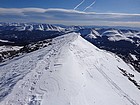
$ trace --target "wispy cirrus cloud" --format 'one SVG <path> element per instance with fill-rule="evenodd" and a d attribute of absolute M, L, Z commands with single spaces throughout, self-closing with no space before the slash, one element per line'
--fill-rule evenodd
<path fill-rule="evenodd" d="M 73 10 L 64 9 L 56 8 L 45 9 L 41 8 L 0 8 L 0 21 L 3 22 L 39 22 L 44 23 L 59 24 L 76 25 L 106 25 L 111 26 L 109 25 L 116 26 L 127 26 L 140 27 L 140 14 L 136 14 L 118 13 L 102 13 L 88 12 Z"/>
<path fill-rule="evenodd" d="M 84 0 L 82 0 L 79 4 L 75 6 L 74 10 L 75 10 L 86 1 Z"/>
<path fill-rule="evenodd" d="M 86 7 L 83 11 L 85 11 L 93 6 L 96 2 L 96 0 L 94 0 L 90 5 Z"/>

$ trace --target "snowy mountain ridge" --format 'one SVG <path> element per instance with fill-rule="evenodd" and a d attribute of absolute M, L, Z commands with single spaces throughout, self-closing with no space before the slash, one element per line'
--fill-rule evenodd
<path fill-rule="evenodd" d="M 125 63 L 122 59 L 115 55 L 111 53 L 99 49 L 81 37 L 80 34 L 74 33 L 71 33 L 52 39 L 52 45 L 23 56 L 16 58 L 11 62 L 5 62 L 0 65 L 0 101 L 1 99 L 0 105 L 61 105 L 113 105 L 140 105 L 140 101 L 139 99 L 140 93 L 137 86 L 131 81 L 129 79 L 135 80 L 135 81 L 139 86 L 140 77 L 139 73 Z"/>

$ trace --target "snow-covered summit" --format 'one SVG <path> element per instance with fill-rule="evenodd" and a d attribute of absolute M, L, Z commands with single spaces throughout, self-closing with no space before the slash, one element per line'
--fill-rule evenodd
<path fill-rule="evenodd" d="M 99 49 L 93 45 L 82 38 L 79 34 L 75 33 L 69 33 L 69 34 L 58 37 L 52 40 L 52 45 L 47 47 L 15 59 L 11 62 L 6 62 L 0 65 L 0 89 L 1 89 L 0 93 L 1 105 L 140 105 L 140 99 L 139 101 L 140 93 L 138 88 L 131 80 L 132 80 L 139 85 L 140 77 L 139 73 L 132 68 L 127 65 L 124 61 L 117 56 L 113 54 Z"/>

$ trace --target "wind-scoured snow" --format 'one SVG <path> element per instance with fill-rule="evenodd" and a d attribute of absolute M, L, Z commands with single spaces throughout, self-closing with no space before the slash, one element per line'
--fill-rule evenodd
<path fill-rule="evenodd" d="M 13 59 L 11 62 L 6 62 L 0 65 L 0 96 L 1 100 L 0 105 L 140 105 L 140 92 L 136 86 L 125 76 L 124 76 L 122 71 L 126 71 L 127 74 L 131 74 L 134 76 L 130 77 L 135 80 L 139 85 L 140 77 L 139 73 L 131 68 L 121 59 L 117 56 L 113 54 L 99 49 L 93 45 L 82 38 L 79 34 L 75 33 L 71 33 L 66 35 L 55 38 L 52 42 L 53 44 L 47 47 L 26 55 L 25 55 L 20 58 Z"/>

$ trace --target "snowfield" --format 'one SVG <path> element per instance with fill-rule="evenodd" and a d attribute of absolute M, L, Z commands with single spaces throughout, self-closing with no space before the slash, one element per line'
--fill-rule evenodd
<path fill-rule="evenodd" d="M 136 71 L 130 66 L 128 65 L 121 59 L 117 56 L 113 54 L 99 49 L 84 39 L 77 33 L 71 33 L 66 35 L 58 37 L 53 40 L 52 44 L 47 47 L 31 53 L 0 64 L 0 105 L 140 105 L 140 91 L 128 78 L 128 76 L 139 84 L 140 84 L 140 74 Z"/>

